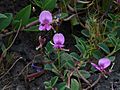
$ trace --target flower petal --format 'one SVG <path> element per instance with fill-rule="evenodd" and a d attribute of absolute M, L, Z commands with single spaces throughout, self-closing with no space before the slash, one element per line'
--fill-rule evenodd
<path fill-rule="evenodd" d="M 46 25 L 46 27 L 45 27 L 47 30 L 48 31 L 53 27 L 50 25 Z"/>
<path fill-rule="evenodd" d="M 45 10 L 41 12 L 39 16 L 39 19 L 40 23 L 44 23 L 44 20 L 48 20 L 50 24 L 52 21 L 52 14 L 48 11 Z"/>
<path fill-rule="evenodd" d="M 100 67 L 97 65 L 93 63 L 91 63 L 92 65 L 93 66 L 100 71 L 101 71 Z"/>
<path fill-rule="evenodd" d="M 38 72 L 42 71 L 44 69 L 41 67 L 39 67 L 32 63 L 31 67 L 32 65 L 32 69 L 33 68 Z"/>
<path fill-rule="evenodd" d="M 111 63 L 111 61 L 107 58 L 103 58 L 99 60 L 98 65 L 103 69 L 107 68 Z"/>
<path fill-rule="evenodd" d="M 40 32 L 41 31 L 45 30 L 45 26 L 40 25 L 39 28 Z"/>
<path fill-rule="evenodd" d="M 54 44 L 57 44 L 58 42 L 62 44 L 64 44 L 65 40 L 64 36 L 62 36 L 64 35 L 60 33 L 56 33 L 53 37 L 53 40 Z"/>

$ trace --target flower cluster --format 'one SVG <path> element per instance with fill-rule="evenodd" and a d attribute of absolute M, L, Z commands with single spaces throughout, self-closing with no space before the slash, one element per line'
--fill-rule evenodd
<path fill-rule="evenodd" d="M 109 66 L 110 66 L 111 62 L 108 58 L 103 58 L 98 61 L 98 65 L 94 63 L 91 63 L 96 69 L 102 72 Z"/>
<path fill-rule="evenodd" d="M 52 14 L 48 11 L 44 10 L 46 11 L 42 11 L 40 14 L 39 19 L 40 24 L 39 29 L 41 31 L 46 31 L 44 30 L 50 31 L 48 30 L 52 29 L 51 22 L 52 24 Z M 53 47 L 57 49 L 60 49 L 64 47 L 64 45 L 65 39 L 63 34 L 61 33 L 56 33 L 53 37 L 53 43 L 54 41 Z"/>

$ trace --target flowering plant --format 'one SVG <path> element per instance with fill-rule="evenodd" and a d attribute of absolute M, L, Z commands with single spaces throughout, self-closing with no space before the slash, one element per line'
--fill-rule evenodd
<path fill-rule="evenodd" d="M 103 58 L 98 61 L 98 65 L 97 65 L 93 63 L 91 63 L 95 68 L 102 72 L 109 66 L 110 66 L 111 62 L 108 58 Z"/>
<path fill-rule="evenodd" d="M 11 63 L 6 60 L 15 55 L 8 54 L 14 51 L 12 47 L 22 41 L 28 45 L 18 45 L 26 48 L 24 49 L 17 49 L 21 56 L 26 57 L 30 55 L 30 58 L 27 58 L 25 62 L 27 63 L 29 62 L 28 67 L 31 71 L 35 71 L 31 74 L 26 76 L 29 81 L 37 77 L 41 78 L 40 76 L 48 72 L 52 73 L 50 80 L 44 82 L 46 90 L 75 90 L 84 90 L 93 89 L 96 83 L 90 78 L 96 74 L 100 76 L 104 74 L 109 77 L 111 73 L 106 74 L 106 69 L 112 69 L 114 65 L 114 61 L 116 58 L 115 54 L 120 50 L 120 35 L 119 37 L 120 29 L 120 12 L 119 14 L 120 5 L 119 7 L 120 0 L 80 0 L 34 0 L 34 5 L 29 5 L 24 8 L 18 12 L 15 16 L 11 13 L 3 13 L 5 14 L 0 13 L 0 44 L 1 48 L 0 51 L 2 51 L 0 60 L 0 64 L 2 68 L 0 68 L 0 72 L 5 71 L 4 67 L 6 67 L 5 63 L 6 62 Z M 27 38 L 18 37 L 21 32 L 26 34 L 26 33 L 34 35 L 30 40 L 24 41 Z M 10 35 L 9 41 L 13 41 L 8 43 L 4 42 L 7 38 L 4 38 Z M 93 67 L 97 69 L 99 72 L 94 71 Z M 14 41 L 20 38 L 23 38 L 16 42 Z M 98 64 L 93 63 L 98 61 L 99 59 Z M 32 40 L 31 44 L 27 43 Z M 32 15 L 35 16 L 37 15 L 37 17 L 32 17 Z M 16 33 L 15 38 L 13 33 Z M 100 78 L 96 79 L 97 82 Z M 101 79 L 105 77 L 100 77 Z M 32 54 L 28 53 L 32 52 Z M 4 58 L 5 62 L 3 62 Z M 30 73 L 25 73 L 28 74 Z"/>
<path fill-rule="evenodd" d="M 47 30 L 47 31 L 51 29 L 53 27 L 50 25 L 52 22 L 52 14 L 48 11 L 43 11 L 40 13 L 39 20 L 40 23 L 39 30 L 43 31 L 41 30 Z"/>

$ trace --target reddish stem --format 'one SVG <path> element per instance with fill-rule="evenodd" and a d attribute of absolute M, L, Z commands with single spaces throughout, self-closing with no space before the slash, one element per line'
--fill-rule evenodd
<path fill-rule="evenodd" d="M 27 75 L 27 79 L 30 81 L 33 80 L 33 79 L 38 77 L 46 72 L 47 71 L 43 70 L 42 71 L 35 73 L 33 73 L 29 75 Z"/>

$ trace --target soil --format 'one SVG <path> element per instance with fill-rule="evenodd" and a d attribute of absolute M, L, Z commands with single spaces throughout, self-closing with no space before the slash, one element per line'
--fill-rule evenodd
<path fill-rule="evenodd" d="M 28 65 L 33 59 L 34 61 L 34 57 L 40 53 L 42 53 L 35 50 L 36 46 L 37 48 L 38 42 L 38 38 L 41 34 L 42 33 L 24 32 L 20 32 L 15 42 L 11 48 L 9 49 L 8 53 L 13 55 L 13 58 L 10 59 L 12 60 L 8 62 L 6 57 L 5 59 L 4 64 L 5 65 L 7 66 L 3 66 L 11 70 L 0 80 L 0 90 L 3 90 L 3 88 L 7 88 L 4 90 L 45 90 L 44 81 L 50 80 L 53 74 L 50 72 L 46 72 L 42 74 L 38 77 L 30 81 L 26 79 L 26 74 L 36 73 L 36 71 L 32 68 L 31 67 L 31 63 L 25 70 L 22 74 L 20 74 L 26 65 Z M 116 57 L 115 64 L 113 70 L 113 72 L 108 76 L 110 77 L 106 78 L 102 77 L 100 80 L 91 90 L 120 90 L 120 56 L 118 52 L 116 55 Z M 30 2 L 29 0 L 1 0 L 0 3 L 0 13 L 9 12 L 15 13 L 25 6 L 31 3 Z M 66 48 L 73 50 L 73 48 L 74 42 L 71 41 L 72 39 L 70 35 L 66 34 L 64 35 L 68 35 L 66 40 L 67 41 L 65 44 Z M 62 30 L 70 30 L 65 32 L 67 32 L 71 33 L 69 26 L 69 25 L 68 21 L 67 23 L 64 23 L 63 27 L 61 24 Z M 11 36 L 8 36 L 1 40 L 0 39 L 0 44 L 1 42 L 8 43 L 5 41 L 11 38 Z M 98 77 L 99 76 L 95 74 L 94 76 L 93 74 L 93 81 L 95 81 Z M 8 66 L 7 65 L 15 62 L 16 62 L 14 66 L 10 69 L 10 67 L 12 64 Z M 23 57 L 20 60 L 19 59 L 18 61 L 19 57 Z M 8 7 L 9 5 L 9 9 Z M 7 71 L 6 69 L 5 71 Z"/>
<path fill-rule="evenodd" d="M 7 13 L 5 12 L 10 13 L 14 13 L 15 14 L 17 12 L 23 7 L 31 3 L 30 2 L 29 0 L 0 0 L 0 13 Z"/>
<path fill-rule="evenodd" d="M 52 73 L 47 72 L 47 73 L 40 75 L 41 76 L 31 81 L 28 81 L 26 78 L 26 74 L 29 74 L 36 73 L 36 69 L 35 71 L 31 66 L 31 63 L 28 67 L 21 75 L 19 75 L 26 65 L 27 65 L 34 59 L 35 55 L 39 54 L 39 52 L 35 50 L 36 46 L 33 44 L 38 40 L 34 41 L 32 40 L 36 40 L 32 37 L 34 36 L 35 38 L 38 37 L 39 34 L 35 33 L 20 32 L 13 46 L 9 49 L 8 53 L 14 54 L 13 55 L 13 57 L 15 57 L 11 59 L 15 61 L 20 57 L 21 57 L 23 58 L 16 62 L 16 63 L 7 75 L 4 76 L 0 81 L 0 90 L 2 90 L 5 86 L 9 89 L 4 89 L 7 90 L 45 90 L 44 81 L 49 80 L 51 78 L 52 74 Z M 5 62 L 7 60 L 7 58 L 5 58 L 4 61 Z M 5 39 L 5 40 L 9 37 L 7 37 L 3 39 Z"/>

